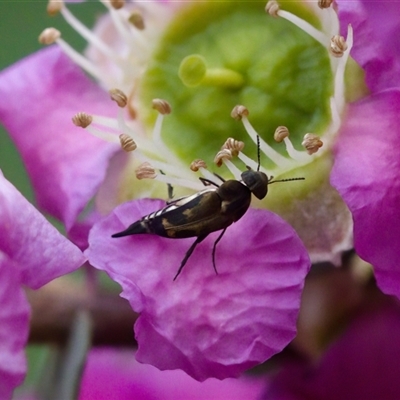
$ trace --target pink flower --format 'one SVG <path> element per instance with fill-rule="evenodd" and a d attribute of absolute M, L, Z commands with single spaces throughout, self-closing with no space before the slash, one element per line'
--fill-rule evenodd
<path fill-rule="evenodd" d="M 352 213 L 354 224 L 354 243 L 357 253 L 364 259 L 373 265 L 376 278 L 379 286 L 386 293 L 400 296 L 399 274 L 400 270 L 397 260 L 400 247 L 400 227 L 397 222 L 400 217 L 400 187 L 399 178 L 400 162 L 395 150 L 400 144 L 399 128 L 400 124 L 400 81 L 399 77 L 400 61 L 398 54 L 398 35 L 393 33 L 399 31 L 400 27 L 398 20 L 394 17 L 400 10 L 399 3 L 395 2 L 384 5 L 379 3 L 339 1 L 341 16 L 347 22 L 354 21 L 355 37 L 359 37 L 354 50 L 354 57 L 366 70 L 366 80 L 372 94 L 350 105 L 335 148 L 335 162 L 331 176 L 332 185 L 339 191 Z M 368 46 L 361 46 L 362 40 L 368 40 Z"/>
<path fill-rule="evenodd" d="M 381 296 L 379 299 L 375 297 L 367 307 L 363 307 L 336 341 L 331 344 L 321 359 L 313 362 L 303 360 L 287 363 L 281 371 L 271 382 L 263 397 L 269 400 L 331 400 L 338 399 L 349 400 L 354 399 L 373 400 L 379 398 L 390 400 L 398 399 L 400 395 L 400 389 L 398 384 L 400 347 L 400 343 L 398 339 L 400 332 L 400 310 L 398 301 Z"/>
<path fill-rule="evenodd" d="M 121 296 L 129 300 L 132 308 L 141 314 L 135 325 L 135 333 L 139 346 L 136 357 L 138 361 L 154 365 L 163 370 L 180 368 L 200 382 L 210 377 L 225 378 L 238 375 L 244 370 L 264 361 L 283 348 L 295 335 L 295 326 L 304 279 L 309 267 L 309 260 L 304 248 L 292 229 L 277 216 L 264 210 L 249 210 L 245 217 L 228 229 L 217 248 L 216 260 L 218 275 L 213 271 L 211 255 L 212 245 L 216 238 L 215 233 L 200 244 L 177 280 L 173 279 L 184 255 L 193 240 L 174 240 L 145 235 L 120 239 L 111 238 L 112 234 L 129 225 L 132 221 L 161 207 L 163 203 L 159 201 L 138 200 L 116 208 L 111 215 L 95 225 L 90 234 L 87 255 L 91 263 L 97 268 L 105 270 L 123 289 Z"/>
<path fill-rule="evenodd" d="M 22 289 L 22 285 L 37 289 L 55 278 L 75 270 L 81 266 L 85 260 L 80 250 L 65 238 L 54 228 L 46 220 L 4 177 L 0 172 L 0 301 L 1 305 L 0 320 L 1 355 L 0 360 L 0 398 L 9 398 L 14 388 L 21 383 L 26 369 L 25 360 L 23 351 L 27 340 L 29 325 L 29 307 Z"/>
<path fill-rule="evenodd" d="M 128 93 L 127 111 L 112 120 L 98 115 L 112 115 L 101 91 L 83 76 L 55 49 L 43 51 L 0 75 L 0 117 L 10 131 L 26 161 L 42 207 L 62 219 L 70 231 L 86 204 L 96 195 L 96 208 L 106 214 L 122 201 L 142 196 L 164 197 L 166 183 L 174 173 L 187 189 L 198 190 L 199 183 L 187 178 L 185 162 L 190 158 L 209 156 L 221 136 L 233 131 L 251 143 L 244 131 L 255 139 L 252 123 L 261 131 L 262 151 L 270 157 L 261 167 L 275 175 L 306 176 L 306 183 L 287 190 L 274 187 L 262 206 L 276 211 L 295 228 L 314 261 L 339 262 L 342 252 L 353 247 L 353 221 L 355 248 L 362 257 L 373 264 L 378 283 L 385 292 L 399 295 L 397 256 L 399 246 L 400 188 L 398 182 L 398 162 L 395 150 L 398 146 L 398 70 L 400 65 L 395 32 L 398 28 L 396 3 L 375 13 L 370 3 L 338 1 L 339 21 L 333 8 L 319 10 L 314 2 L 282 2 L 283 10 L 270 10 L 272 14 L 287 20 L 283 26 L 268 15 L 271 31 L 258 30 L 260 14 L 235 19 L 240 2 L 224 3 L 213 13 L 199 8 L 207 18 L 199 18 L 194 9 L 164 5 L 165 14 L 147 8 L 150 25 L 167 27 L 165 37 L 161 29 L 133 33 L 140 38 L 132 47 L 123 9 L 120 13 L 111 10 L 112 19 L 103 19 L 96 29 L 104 48 L 90 38 L 89 63 L 82 62 L 72 50 L 67 52 L 105 86 L 117 85 Z M 281 349 L 293 334 L 302 281 L 307 270 L 306 256 L 294 232 L 279 219 L 266 212 L 250 210 L 242 220 L 230 228 L 218 247 L 221 271 L 232 280 L 232 285 L 213 284 L 206 290 L 208 282 L 218 282 L 211 268 L 207 268 L 213 237 L 201 244 L 174 286 L 170 280 L 188 246 L 186 241 L 169 241 L 155 237 L 113 240 L 109 236 L 160 207 L 160 203 L 138 201 L 121 206 L 93 228 L 88 254 L 93 265 L 108 272 L 123 288 L 123 294 L 142 315 L 136 328 L 139 341 L 138 357 L 163 369 L 179 367 L 201 380 L 211 375 L 221 377 L 237 374 Z M 77 135 L 75 127 L 65 125 L 68 117 L 81 109 L 94 114 L 93 121 L 105 129 L 103 139 L 118 140 L 107 129 L 131 135 L 139 144 L 139 156 L 116 153 L 116 146 Z M 149 97 L 170 96 L 179 111 L 172 114 L 168 134 L 161 135 L 160 119 L 151 135 L 155 117 L 149 110 Z M 284 297 L 272 305 L 286 308 L 286 313 L 272 312 L 273 317 L 258 314 L 256 301 L 247 280 L 261 285 L 262 301 L 269 306 L 272 295 L 269 278 Z M 148 161 L 153 154 L 158 169 L 168 172 L 150 183 L 131 179 L 140 161 Z M 233 342 L 229 334 L 233 307 L 242 287 L 248 298 L 248 310 L 258 318 L 249 325 L 246 313 L 241 313 L 232 327 Z M 224 117 L 240 99 L 249 102 L 250 116 L 241 115 L 244 127 L 234 122 L 224 123 Z M 271 128 L 286 123 L 287 117 L 293 139 L 284 138 L 285 150 L 272 140 Z M 47 106 L 57 111 L 51 113 L 43 107 L 20 116 L 21 99 L 35 105 L 43 97 L 56 100 Z M 207 299 L 224 310 L 223 329 L 217 329 L 218 308 L 209 307 Z M 308 152 L 318 152 L 309 157 L 300 145 L 304 132 L 317 132 L 304 141 Z M 49 171 L 55 192 L 43 184 L 44 171 Z M 202 319 L 206 319 L 204 337 L 196 350 Z M 268 326 L 280 333 L 263 341 Z M 256 281 L 261 269 L 268 272 L 268 280 Z M 360 66 L 364 69 L 371 94 L 367 93 Z M 351 51 L 359 66 L 346 64 Z M 213 338 L 224 351 L 222 355 L 212 347 Z M 344 37 L 330 44 L 330 38 L 340 32 Z M 233 17 L 220 26 L 214 24 L 223 17 Z M 345 65 L 352 73 L 345 85 Z M 34 126 L 33 137 L 27 140 L 26 131 Z M 381 29 L 379 15 L 389 22 Z M 245 340 L 238 343 L 242 330 L 246 330 Z M 248 3 L 239 13 L 253 10 Z M 189 46 L 173 47 L 188 39 Z M 269 254 L 279 251 L 278 256 L 270 261 Z M 195 83 L 191 79 L 191 71 L 197 72 Z M 306 20 L 300 20 L 295 14 L 297 10 Z M 275 250 L 275 241 L 285 237 Z M 326 51 L 333 46 L 335 57 Z M 253 38 L 272 39 L 266 43 Z M 192 339 L 185 343 L 185 332 Z M 196 5 L 206 7 L 219 2 Z M 235 167 L 227 163 L 236 177 Z M 205 36 L 200 35 L 203 21 Z M 246 162 L 258 165 L 248 157 Z"/>
<path fill-rule="evenodd" d="M 207 400 L 212 399 L 237 400 L 241 399 L 254 400 L 258 399 L 265 386 L 265 377 L 248 376 L 237 379 L 228 379 L 221 382 L 214 379 L 201 383 L 194 380 L 181 371 L 166 371 L 162 372 L 151 366 L 138 363 L 133 358 L 131 352 L 105 348 L 91 350 L 83 376 L 78 400 L 107 400 L 111 399 L 126 400 L 134 399 L 139 400 L 166 400 L 170 399 L 179 400 Z"/>
<path fill-rule="evenodd" d="M 118 150 L 116 146 L 97 140 L 89 135 L 83 135 L 71 122 L 72 115 L 81 108 L 105 115 L 110 113 L 106 94 L 83 74 L 81 70 L 72 63 L 56 49 L 47 49 L 28 58 L 3 72 L 0 77 L 0 119 L 11 135 L 24 161 L 34 189 L 38 206 L 46 212 L 62 221 L 69 231 L 86 204 L 94 195 L 105 178 L 108 162 L 111 156 Z"/>

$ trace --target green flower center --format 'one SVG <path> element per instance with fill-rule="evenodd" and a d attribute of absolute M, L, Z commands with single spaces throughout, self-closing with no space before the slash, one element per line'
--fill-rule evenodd
<path fill-rule="evenodd" d="M 238 104 L 244 104 L 250 111 L 252 124 L 262 138 L 287 158 L 285 147 L 275 142 L 273 136 L 277 126 L 284 125 L 288 127 L 295 147 L 300 148 L 305 132 L 322 133 L 330 120 L 329 99 L 333 92 L 332 75 L 328 53 L 319 43 L 292 24 L 282 18 L 273 18 L 264 12 L 264 3 L 254 2 L 202 2 L 183 6 L 166 30 L 140 83 L 139 92 L 139 117 L 150 129 L 154 124 L 154 113 L 148 111 L 152 98 L 164 98 L 171 104 L 173 112 L 163 126 L 163 139 L 178 156 L 189 163 L 195 158 L 201 158 L 208 162 L 229 136 L 247 143 L 246 153 L 256 159 L 256 146 L 252 144 L 242 126 L 230 117 L 231 109 Z M 319 28 L 319 22 L 313 14 L 299 3 L 284 3 L 286 9 Z M 269 167 L 267 160 L 261 160 L 265 166 Z"/>

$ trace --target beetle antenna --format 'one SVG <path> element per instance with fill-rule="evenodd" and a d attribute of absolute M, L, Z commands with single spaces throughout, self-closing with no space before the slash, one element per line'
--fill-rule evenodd
<path fill-rule="evenodd" d="M 290 178 L 277 180 L 273 180 L 273 176 L 272 175 L 268 182 L 268 184 L 270 184 L 280 182 L 296 181 L 299 180 L 305 180 L 305 178 L 303 177 Z"/>
<path fill-rule="evenodd" d="M 257 171 L 261 170 L 260 169 L 260 138 L 258 134 L 257 136 L 257 158 L 258 162 Z"/>

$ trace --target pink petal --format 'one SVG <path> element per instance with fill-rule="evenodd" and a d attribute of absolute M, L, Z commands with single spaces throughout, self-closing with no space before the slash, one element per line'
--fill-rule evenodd
<path fill-rule="evenodd" d="M 4 252 L 9 258 L 19 265 L 21 276 L 21 282 L 34 289 L 38 288 L 55 278 L 75 270 L 84 263 L 85 258 L 80 250 L 57 231 L 16 189 L 12 184 L 8 182 L 0 172 L 0 251 Z"/>
<path fill-rule="evenodd" d="M 318 363 L 308 363 L 304 360 L 290 365 L 286 365 L 271 384 L 269 389 L 263 398 L 267 400 L 351 400 L 355 399 L 370 400 L 382 399 L 389 400 L 396 400 L 400 398 L 400 386 L 398 382 L 400 371 L 399 359 L 400 355 L 400 311 L 399 304 L 388 299 L 384 301 L 375 302 L 373 308 L 365 310 L 353 320 L 345 332 L 331 345 Z"/>
<path fill-rule="evenodd" d="M 78 214 L 93 196 L 104 178 L 109 158 L 117 151 L 117 147 L 93 137 L 82 129 L 74 126 L 70 118 L 79 111 L 104 115 L 115 115 L 116 109 L 105 93 L 98 87 L 56 47 L 50 47 L 36 53 L 0 73 L 0 119 L 9 132 L 22 156 L 34 187 L 39 207 L 64 222 L 67 228 L 71 227 Z"/>
<path fill-rule="evenodd" d="M 398 152 L 400 145 L 400 92 L 392 90 L 381 93 L 349 106 L 346 120 L 340 134 L 335 153 L 335 161 L 331 177 L 331 183 L 337 189 L 352 212 L 354 221 L 355 248 L 359 255 L 374 266 L 376 277 L 379 285 L 384 292 L 400 296 L 400 265 L 398 261 L 400 256 L 400 181 L 399 177 L 400 165 L 400 158 Z"/>
<path fill-rule="evenodd" d="M 152 366 L 138 363 L 134 358 L 132 351 L 119 351 L 105 348 L 91 350 L 84 372 L 79 398 L 81 400 L 107 400 L 111 399 L 126 400 L 153 400 L 157 399 L 170 400 L 208 400 L 212 399 L 223 400 L 257 400 L 266 384 L 263 377 L 242 377 L 238 379 L 227 379 L 221 382 L 215 379 L 210 379 L 205 382 L 200 383 L 191 378 L 181 371 L 160 371 Z"/>
<path fill-rule="evenodd" d="M 216 261 L 219 274 L 215 274 L 212 266 L 211 251 L 219 232 L 212 234 L 198 246 L 179 277 L 174 283 L 173 278 L 184 256 L 194 239 L 173 240 L 151 235 L 140 235 L 117 239 L 111 238 L 111 234 L 118 232 L 139 218 L 162 207 L 165 202 L 140 200 L 117 207 L 112 214 L 94 226 L 89 237 L 88 259 L 95 267 L 105 271 L 124 288 L 122 296 L 129 300 L 134 310 L 141 314 L 134 328 L 139 345 L 137 358 L 140 362 L 149 363 L 162 370 L 171 369 L 182 369 L 195 379 L 202 381 L 210 377 L 221 379 L 238 376 L 243 371 L 264 361 L 284 348 L 295 335 L 297 317 L 304 280 L 310 264 L 305 248 L 292 228 L 277 216 L 265 210 L 249 210 L 245 217 L 228 229 L 217 248 Z"/>
<path fill-rule="evenodd" d="M 22 383 L 26 372 L 26 363 L 24 349 L 28 337 L 29 323 L 29 307 L 24 293 L 20 286 L 18 266 L 0 250 L 0 354 L 0 399 L 10 399 L 13 389 Z"/>
<path fill-rule="evenodd" d="M 400 71 L 400 22 L 398 17 L 400 14 L 400 1 L 390 1 L 386 2 L 354 0 L 355 1 L 341 0 L 337 0 L 339 7 L 339 14 L 342 30 L 342 34 L 346 37 L 348 24 L 351 24 L 354 30 L 354 45 L 350 55 L 366 70 L 366 81 L 369 88 L 374 92 L 386 89 L 392 87 L 398 87 L 400 83 L 399 75 Z"/>

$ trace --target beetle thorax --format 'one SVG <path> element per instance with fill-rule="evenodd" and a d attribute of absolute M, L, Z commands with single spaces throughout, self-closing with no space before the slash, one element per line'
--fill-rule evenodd
<path fill-rule="evenodd" d="M 246 170 L 241 175 L 243 182 L 250 190 L 254 195 L 256 197 L 261 200 L 267 195 L 268 190 L 268 186 L 269 180 L 266 174 L 260 171 Z"/>

